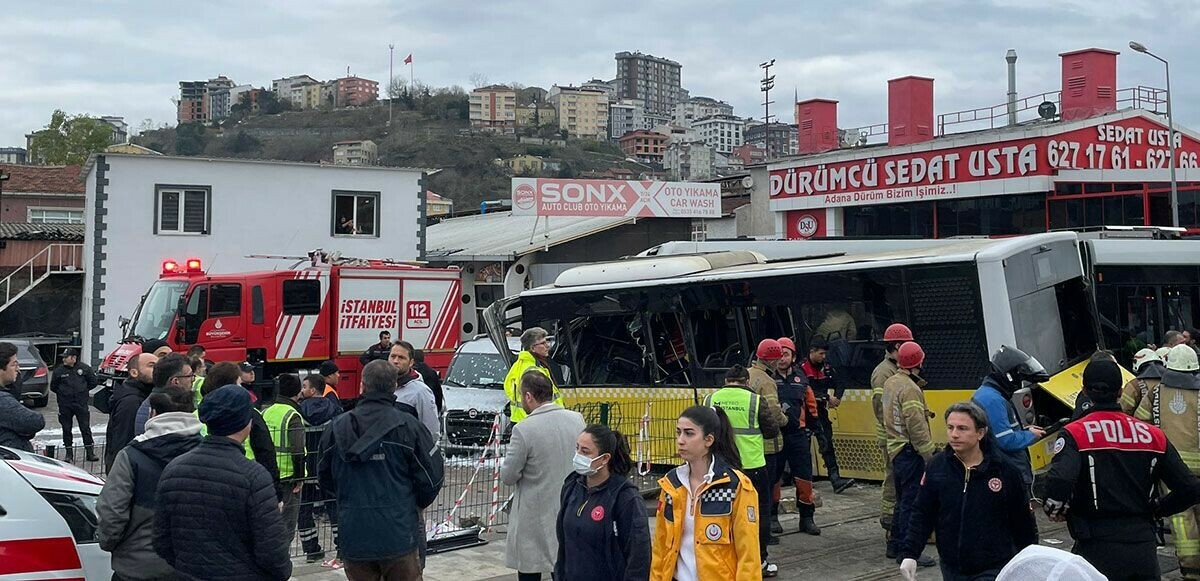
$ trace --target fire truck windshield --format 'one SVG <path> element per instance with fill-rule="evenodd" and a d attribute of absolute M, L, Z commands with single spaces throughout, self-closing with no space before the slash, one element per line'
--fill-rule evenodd
<path fill-rule="evenodd" d="M 146 339 L 165 339 L 170 329 L 178 307 L 178 301 L 188 288 L 188 281 L 172 281 L 160 280 L 153 284 L 135 317 L 133 325 L 133 334 Z"/>

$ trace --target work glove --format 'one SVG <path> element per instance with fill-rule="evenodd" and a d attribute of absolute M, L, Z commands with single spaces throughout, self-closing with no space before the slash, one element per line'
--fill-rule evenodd
<path fill-rule="evenodd" d="M 917 562 L 915 559 L 905 558 L 900 565 L 900 572 L 904 581 L 916 581 L 917 577 L 916 576 Z"/>

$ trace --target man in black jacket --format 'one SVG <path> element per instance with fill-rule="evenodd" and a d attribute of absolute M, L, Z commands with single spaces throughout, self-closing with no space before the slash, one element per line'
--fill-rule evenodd
<path fill-rule="evenodd" d="M 336 418 L 321 440 L 318 472 L 321 489 L 336 495 L 339 525 L 339 548 L 345 561 L 347 577 L 351 579 L 417 579 L 422 574 L 418 546 L 426 534 L 418 512 L 435 501 L 443 483 L 443 461 L 439 450 L 429 433 L 414 416 L 403 412 L 397 407 L 393 393 L 398 381 L 395 369 L 387 361 L 372 361 L 362 371 L 362 396 L 354 409 Z"/>
<path fill-rule="evenodd" d="M 1055 453 L 1047 478 L 1044 509 L 1053 521 L 1066 521 L 1075 543 L 1072 551 L 1086 559 L 1110 580 L 1160 578 L 1156 551 L 1156 519 L 1183 511 L 1200 500 L 1200 481 L 1193 476 L 1161 429 L 1122 413 L 1117 399 L 1124 381 L 1118 366 L 1114 361 L 1092 359 L 1083 372 L 1083 391 L 1094 404 L 1083 416 L 1067 425 L 1053 446 Z M 1154 493 L 1161 483 L 1170 491 L 1161 497 Z"/>
<path fill-rule="evenodd" d="M 386 330 L 379 332 L 379 343 L 373 344 L 360 356 L 360 363 L 365 365 L 374 360 L 385 360 L 388 358 L 392 345 L 390 332 Z"/>
<path fill-rule="evenodd" d="M 105 456 L 106 473 L 111 470 L 117 453 L 134 439 L 136 415 L 142 403 L 149 395 L 153 388 L 153 370 L 158 358 L 153 353 L 141 353 L 133 357 L 127 364 L 129 376 L 125 381 L 114 388 L 109 401 L 109 417 L 106 429 Z"/>
<path fill-rule="evenodd" d="M 73 425 L 77 420 L 85 448 L 87 461 L 94 462 L 99 460 L 94 453 L 93 438 L 90 426 L 90 416 L 88 402 L 91 389 L 96 386 L 97 380 L 93 370 L 85 363 L 78 361 L 78 349 L 71 348 L 66 350 L 63 354 L 60 366 L 54 371 L 50 389 L 56 396 L 58 408 L 58 418 L 63 431 L 62 437 L 66 462 L 74 462 L 73 434 Z"/>
<path fill-rule="evenodd" d="M 17 379 L 20 371 L 17 359 L 17 347 L 11 343 L 0 341 L 0 445 L 26 451 L 33 452 L 30 441 L 36 433 L 45 427 L 44 418 L 36 412 L 25 407 L 18 398 L 10 390 Z"/>
<path fill-rule="evenodd" d="M 444 398 L 440 376 L 437 371 L 426 363 L 424 354 L 422 350 L 416 349 L 413 353 L 413 364 L 412 369 L 418 373 L 424 382 L 432 390 L 435 400 L 435 404 L 440 414 L 444 410 Z"/>
<path fill-rule="evenodd" d="M 291 539 L 287 538 L 272 482 L 265 469 L 245 457 L 242 444 L 249 436 L 253 411 L 249 394 L 240 386 L 228 385 L 205 395 L 199 410 L 199 419 L 207 425 L 208 435 L 195 449 L 175 459 L 163 470 L 157 491 L 158 503 L 155 510 L 154 547 L 159 556 L 181 573 L 191 578 L 211 580 L 282 580 L 290 578 L 292 567 L 288 552 Z"/>

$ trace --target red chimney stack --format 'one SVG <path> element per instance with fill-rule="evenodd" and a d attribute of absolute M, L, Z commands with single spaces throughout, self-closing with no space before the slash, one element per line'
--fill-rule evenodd
<path fill-rule="evenodd" d="M 888 146 L 894 146 L 925 142 L 934 138 L 933 79 L 927 77 L 907 76 L 888 81 Z"/>
<path fill-rule="evenodd" d="M 1089 48 L 1060 54 L 1062 66 L 1062 78 L 1061 117 L 1063 121 L 1082 119 L 1116 111 L 1116 58 L 1119 52 L 1095 48 Z"/>
<path fill-rule="evenodd" d="M 839 138 L 837 124 L 837 107 L 838 101 L 826 99 L 812 99 L 796 103 L 796 116 L 798 127 L 798 154 L 810 154 L 826 152 L 838 148 L 839 144 Z"/>

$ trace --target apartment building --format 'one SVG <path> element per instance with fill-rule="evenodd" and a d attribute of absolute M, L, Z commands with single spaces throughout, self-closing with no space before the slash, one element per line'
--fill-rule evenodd
<path fill-rule="evenodd" d="M 662 164 L 669 139 L 665 134 L 639 129 L 625 134 L 619 138 L 619 145 L 623 153 L 627 156 L 632 157 L 644 162 Z"/>
<path fill-rule="evenodd" d="M 638 99 L 643 101 L 646 111 L 651 114 L 671 116 L 677 103 L 684 99 L 684 92 L 681 85 L 681 64 L 671 60 L 637 52 L 625 52 L 616 53 L 617 76 L 614 81 L 617 99 Z"/>
<path fill-rule="evenodd" d="M 743 133 L 746 121 L 733 115 L 713 115 L 692 121 L 691 127 L 704 143 L 712 147 L 718 153 L 725 155 L 731 155 L 733 150 L 744 143 Z"/>
<path fill-rule="evenodd" d="M 376 165 L 378 158 L 378 151 L 377 144 L 370 140 L 348 140 L 338 142 L 333 145 L 333 160 L 335 165 Z"/>
<path fill-rule="evenodd" d="M 510 87 L 503 85 L 491 85 L 473 90 L 469 96 L 469 119 L 471 127 L 476 129 L 501 133 L 512 133 L 517 125 L 517 119 L 516 92 Z"/>
<path fill-rule="evenodd" d="M 708 97 L 700 96 L 695 96 L 680 102 L 675 105 L 672 123 L 689 128 L 695 120 L 716 115 L 733 115 L 733 106 L 725 102 Z"/>
<path fill-rule="evenodd" d="M 558 113 L 559 128 L 567 131 L 570 136 L 604 141 L 608 139 L 609 131 L 607 99 L 603 91 L 570 86 L 564 87 L 556 85 L 549 91 L 549 100 Z"/>
<path fill-rule="evenodd" d="M 617 102 L 610 102 L 609 109 L 610 138 L 616 140 L 631 132 L 646 129 L 644 104 L 636 100 L 622 100 Z"/>
<path fill-rule="evenodd" d="M 379 82 L 355 76 L 347 76 L 336 80 L 336 106 L 340 107 L 355 106 L 361 106 L 377 101 L 379 94 Z M 320 87 L 318 87 L 316 102 L 320 104 Z"/>

